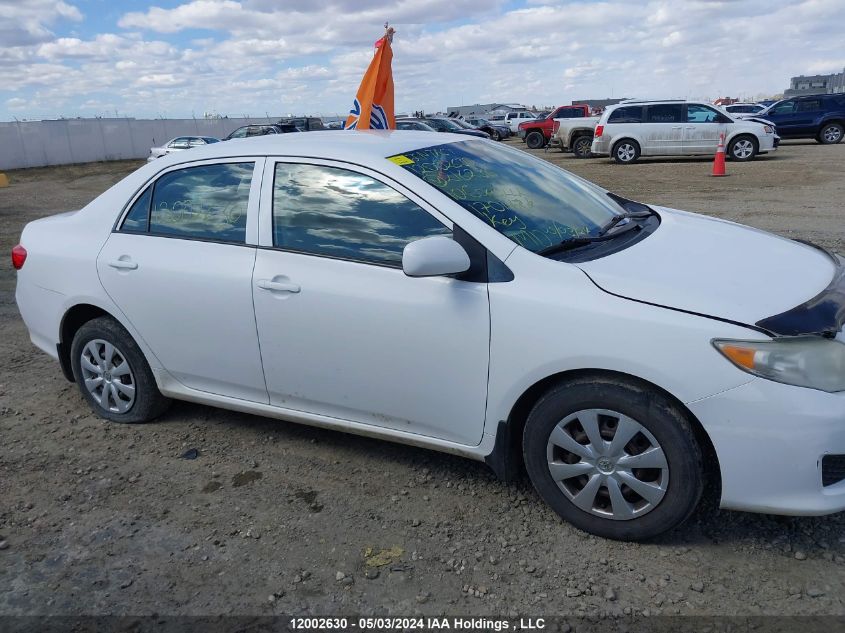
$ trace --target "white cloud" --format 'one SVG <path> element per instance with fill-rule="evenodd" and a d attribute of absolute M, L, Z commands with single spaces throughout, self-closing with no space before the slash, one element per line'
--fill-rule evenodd
<path fill-rule="evenodd" d="M 397 108 L 406 111 L 480 102 L 520 102 L 530 105 L 554 105 L 580 98 L 619 96 L 672 96 L 705 97 L 771 94 L 784 90 L 791 75 L 840 70 L 845 63 L 845 45 L 840 26 L 845 20 L 845 0 L 744 0 L 740 1 L 672 0 L 528 0 L 508 11 L 503 0 L 211 0 L 188 0 L 167 8 L 146 5 L 122 16 L 110 31 L 88 36 L 67 29 L 77 29 L 82 16 L 69 2 L 0 0 L 0 34 L 14 33 L 0 48 L 5 80 L 0 92 L 7 111 L 28 107 L 73 116 L 77 110 L 115 107 L 135 116 L 213 111 L 238 113 L 346 111 L 351 101 L 386 17 L 397 27 L 394 62 Z"/>

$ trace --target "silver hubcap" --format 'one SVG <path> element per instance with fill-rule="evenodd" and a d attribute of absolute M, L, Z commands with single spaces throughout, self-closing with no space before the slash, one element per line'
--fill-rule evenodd
<path fill-rule="evenodd" d="M 576 145 L 575 149 L 576 153 L 581 154 L 585 154 L 590 150 L 592 142 L 586 139 L 580 139 L 582 140 L 576 141 Z"/>
<path fill-rule="evenodd" d="M 669 484 L 669 468 L 663 450 L 652 434 L 633 418 L 610 410 L 588 409 L 571 414 L 558 423 L 550 435 L 547 445 L 547 458 L 550 475 L 562 492 L 580 509 L 601 517 L 614 520 L 628 520 L 637 518 L 651 511 L 663 500 Z"/>
<path fill-rule="evenodd" d="M 831 126 L 826 128 L 823 135 L 825 140 L 830 143 L 834 143 L 838 141 L 842 133 L 842 132 L 837 126 Z"/>
<path fill-rule="evenodd" d="M 134 377 L 128 362 L 122 352 L 109 342 L 96 338 L 85 345 L 80 358 L 81 371 L 85 386 L 93 398 L 103 409 L 115 413 L 124 413 L 130 409 L 135 400 L 135 384 Z"/>
<path fill-rule="evenodd" d="M 624 162 L 628 162 L 634 159 L 636 151 L 633 145 L 627 144 L 623 144 L 618 147 L 617 151 L 617 155 L 620 160 Z"/>
<path fill-rule="evenodd" d="M 741 158 L 747 158 L 752 155 L 753 151 L 753 144 L 750 140 L 742 139 L 735 143 L 733 152 L 736 157 Z"/>

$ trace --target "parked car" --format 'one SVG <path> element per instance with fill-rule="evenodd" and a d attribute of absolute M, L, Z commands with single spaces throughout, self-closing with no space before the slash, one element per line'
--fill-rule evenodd
<path fill-rule="evenodd" d="M 504 125 L 494 123 L 484 118 L 478 117 L 471 117 L 466 119 L 467 122 L 489 135 L 494 140 L 500 141 L 510 137 L 512 134 L 509 128 Z"/>
<path fill-rule="evenodd" d="M 280 119 L 276 124 L 283 127 L 292 126 L 299 132 L 314 131 L 318 131 L 326 129 L 320 117 L 288 117 Z"/>
<path fill-rule="evenodd" d="M 221 140 L 215 137 L 197 136 L 183 136 L 172 139 L 161 146 L 150 148 L 150 155 L 147 160 L 149 162 L 173 152 L 181 151 L 195 147 L 213 143 L 217 143 Z"/>
<path fill-rule="evenodd" d="M 475 125 L 468 122 L 468 121 L 454 117 L 449 117 L 449 120 L 454 122 L 464 129 L 467 130 L 473 130 L 482 132 L 486 134 L 488 138 L 495 140 L 502 140 L 503 136 L 499 131 L 489 126 L 488 129 L 482 129 Z"/>
<path fill-rule="evenodd" d="M 430 132 L 436 132 L 437 130 L 429 125 L 420 120 L 402 119 L 396 119 L 396 129 L 401 130 L 423 131 Z"/>
<path fill-rule="evenodd" d="M 292 125 L 262 124 L 252 124 L 240 127 L 235 130 L 222 140 L 226 141 L 237 138 L 242 138 L 267 135 L 297 132 L 299 131 Z"/>
<path fill-rule="evenodd" d="M 726 152 L 734 161 L 751 161 L 757 154 L 773 151 L 778 147 L 779 139 L 771 125 L 749 120 L 736 119 L 712 105 L 700 102 L 672 101 L 626 101 L 609 107 L 602 115 L 595 129 L 591 152 L 596 155 L 610 156 L 618 163 L 627 164 L 636 161 L 640 156 L 711 155 L 715 154 L 722 132 L 725 136 Z"/>
<path fill-rule="evenodd" d="M 525 140 L 527 146 L 531 149 L 540 149 L 548 143 L 553 133 L 554 121 L 558 119 L 583 118 L 590 116 L 590 108 L 586 105 L 568 105 L 559 107 L 544 117 L 518 123 L 518 135 Z"/>
<path fill-rule="evenodd" d="M 528 121 L 536 120 L 537 116 L 536 113 L 525 111 L 519 112 L 510 112 L 505 115 L 504 121 L 513 134 L 518 134 L 519 124 Z"/>
<path fill-rule="evenodd" d="M 555 119 L 552 137 L 549 146 L 558 147 L 564 152 L 572 152 L 576 158 L 588 158 L 592 156 L 591 148 L 595 129 L 601 116 L 593 116 L 584 118 Z"/>
<path fill-rule="evenodd" d="M 738 103 L 722 106 L 722 109 L 730 114 L 737 115 L 752 115 L 760 112 L 766 108 L 766 106 L 755 103 Z"/>
<path fill-rule="evenodd" d="M 814 139 L 823 144 L 835 144 L 841 142 L 845 133 L 845 94 L 823 94 L 795 97 L 779 101 L 753 116 L 753 120 L 770 122 L 776 126 L 778 135 L 784 138 L 803 138 Z"/>
<path fill-rule="evenodd" d="M 439 132 L 446 132 L 455 134 L 459 134 L 467 136 L 473 136 L 481 138 L 491 138 L 485 133 L 480 130 L 468 129 L 463 128 L 452 120 L 446 117 L 426 117 L 421 119 L 411 118 L 405 118 L 400 121 L 414 121 L 421 122 Z M 400 119 L 397 119 L 397 128 L 399 123 Z"/>
<path fill-rule="evenodd" d="M 526 153 L 463 135 L 369 132 L 277 135 L 206 146 L 142 166 L 79 211 L 30 221 L 12 251 L 17 303 L 33 344 L 54 357 L 98 416 L 118 422 L 143 423 L 163 414 L 173 398 L 427 447 L 485 461 L 503 478 L 521 471 L 523 462 L 539 494 L 562 518 L 593 534 L 616 539 L 646 539 L 677 526 L 694 510 L 706 485 L 727 509 L 806 516 L 845 510 L 845 259 L 813 246 L 726 221 L 627 200 Z"/>

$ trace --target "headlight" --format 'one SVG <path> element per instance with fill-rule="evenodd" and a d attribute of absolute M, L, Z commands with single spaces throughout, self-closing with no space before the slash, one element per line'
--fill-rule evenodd
<path fill-rule="evenodd" d="M 767 134 L 771 134 L 775 132 L 774 131 L 773 127 L 768 125 L 764 125 L 764 130 Z"/>
<path fill-rule="evenodd" d="M 845 391 L 845 344 L 834 340 L 817 337 L 797 337 L 767 341 L 713 340 L 713 346 L 740 369 L 754 375 L 782 383 L 830 392 Z"/>

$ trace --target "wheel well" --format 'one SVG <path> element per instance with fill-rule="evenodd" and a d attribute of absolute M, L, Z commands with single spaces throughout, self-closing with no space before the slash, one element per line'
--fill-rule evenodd
<path fill-rule="evenodd" d="M 621 142 L 628 141 L 634 144 L 641 149 L 641 145 L 635 138 L 631 137 L 622 137 L 613 141 L 612 148 L 615 149 Z"/>
<path fill-rule="evenodd" d="M 74 381 L 70 356 L 70 350 L 73 338 L 78 330 L 86 323 L 101 316 L 110 316 L 104 309 L 88 304 L 79 304 L 70 308 L 63 317 L 60 328 L 60 341 L 58 345 L 59 360 L 65 377 L 70 381 Z"/>
<path fill-rule="evenodd" d="M 729 139 L 726 143 L 727 147 L 728 146 L 738 139 L 743 138 L 748 138 L 754 143 L 755 147 L 759 148 L 759 140 L 754 134 L 747 132 L 740 132 Z"/>
<path fill-rule="evenodd" d="M 691 421 L 694 432 L 703 454 L 705 471 L 705 488 L 708 494 L 714 494 L 717 500 L 721 494 L 721 473 L 717 455 L 711 440 L 698 419 L 680 400 L 664 389 L 650 382 L 634 376 L 620 372 L 592 369 L 582 369 L 562 372 L 549 376 L 537 382 L 526 390 L 518 399 L 511 410 L 507 421 L 501 422 L 498 429 L 494 453 L 499 453 L 494 457 L 489 455 L 487 462 L 499 476 L 505 479 L 511 479 L 524 469 L 522 445 L 523 431 L 529 415 L 534 406 L 545 393 L 558 384 L 577 378 L 593 377 L 598 378 L 620 378 L 658 392 L 671 401 Z M 499 435 L 503 436 L 501 443 Z"/>

